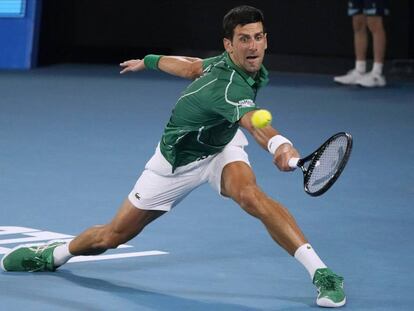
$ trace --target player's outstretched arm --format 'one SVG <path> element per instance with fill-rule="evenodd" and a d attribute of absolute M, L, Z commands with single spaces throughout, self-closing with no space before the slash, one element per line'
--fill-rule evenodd
<path fill-rule="evenodd" d="M 180 56 L 161 56 L 156 64 L 156 68 L 169 74 L 184 78 L 192 79 L 196 79 L 201 75 L 203 70 L 202 65 L 203 67 L 202 59 L 190 57 Z M 123 74 L 129 72 L 135 72 L 143 70 L 147 68 L 144 62 L 144 59 L 132 59 L 134 60 L 129 60 L 122 63 L 119 65 L 123 68 L 120 73 Z M 155 69 L 154 67 L 149 69 Z"/>
<path fill-rule="evenodd" d="M 276 136 L 281 134 L 277 130 L 270 125 L 263 128 L 255 128 L 252 123 L 251 118 L 254 111 L 252 111 L 247 113 L 240 119 L 239 124 L 249 132 L 263 149 L 268 150 L 268 144 L 269 140 Z M 292 171 L 293 169 L 289 166 L 288 161 L 293 157 L 300 158 L 298 151 L 291 145 L 287 143 L 284 143 L 279 146 L 274 153 L 273 158 L 273 163 L 282 171 Z"/>
<path fill-rule="evenodd" d="M 158 64 L 158 68 L 163 71 L 170 74 L 184 78 L 195 79 L 201 76 L 203 72 L 203 63 L 202 59 L 196 58 L 187 57 L 179 56 L 163 56 L 160 60 Z"/>

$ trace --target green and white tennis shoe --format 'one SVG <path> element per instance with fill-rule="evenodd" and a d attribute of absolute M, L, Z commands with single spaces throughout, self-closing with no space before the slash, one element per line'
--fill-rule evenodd
<path fill-rule="evenodd" d="M 317 287 L 318 293 L 316 302 L 318 306 L 325 307 L 340 307 L 346 304 L 346 298 L 345 293 L 343 289 L 343 277 L 337 275 L 327 268 L 323 268 L 316 270 L 313 280 L 313 284 Z"/>
<path fill-rule="evenodd" d="M 60 245 L 64 244 L 64 242 L 54 242 L 49 244 L 37 245 L 24 245 L 18 246 L 12 249 L 7 253 L 3 257 L 0 262 L 0 266 L 4 271 L 15 272 L 19 271 L 22 272 L 32 272 L 51 271 L 55 271 L 57 267 L 54 266 L 53 252 L 56 247 Z"/>

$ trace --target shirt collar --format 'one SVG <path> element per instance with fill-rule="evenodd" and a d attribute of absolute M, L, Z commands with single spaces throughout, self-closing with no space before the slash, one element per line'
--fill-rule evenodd
<path fill-rule="evenodd" d="M 265 86 L 268 82 L 269 81 L 268 76 L 268 72 L 264 66 L 263 64 L 262 64 L 258 73 L 255 78 L 254 78 L 248 74 L 234 63 L 227 52 L 224 52 L 225 56 L 225 61 L 227 65 L 228 65 L 236 71 L 237 71 L 239 75 L 243 77 L 243 79 L 250 85 L 248 86 L 254 87 L 255 85 L 259 88 Z"/>

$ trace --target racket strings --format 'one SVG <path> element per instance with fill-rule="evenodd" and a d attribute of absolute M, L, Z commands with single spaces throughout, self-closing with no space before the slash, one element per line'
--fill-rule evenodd
<path fill-rule="evenodd" d="M 343 161 L 346 159 L 347 150 L 349 142 L 347 137 L 343 136 L 340 136 L 328 143 L 321 151 L 318 155 L 310 164 L 308 169 L 309 173 L 309 178 L 307 182 L 307 187 L 309 191 L 313 193 L 319 191 L 327 185 L 335 176 L 339 170 L 341 170 Z"/>

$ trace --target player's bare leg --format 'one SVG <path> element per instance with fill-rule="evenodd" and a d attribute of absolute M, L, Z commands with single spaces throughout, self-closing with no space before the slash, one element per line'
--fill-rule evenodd
<path fill-rule="evenodd" d="M 222 194 L 231 198 L 235 201 L 247 212 L 253 216 L 261 220 L 274 240 L 299 261 L 308 271 L 318 291 L 317 304 L 324 307 L 339 307 L 344 305 L 346 301 L 345 294 L 343 290 L 343 278 L 333 273 L 322 261 L 311 246 L 306 239 L 293 217 L 283 205 L 275 201 L 269 197 L 257 186 L 254 174 L 251 168 L 245 162 L 232 162 L 224 167 L 222 174 L 221 186 Z"/>
<path fill-rule="evenodd" d="M 128 241 L 140 233 L 145 226 L 166 212 L 162 211 L 154 211 L 142 210 L 134 207 L 127 198 L 122 205 L 117 214 L 109 224 L 92 227 L 88 229 L 73 240 L 69 244 L 64 242 L 55 242 L 43 245 L 30 246 L 24 245 L 18 247 L 12 250 L 1 259 L 1 268 L 6 271 L 28 271 L 32 272 L 43 271 L 55 271 L 60 266 L 67 262 L 71 257 L 81 255 L 96 255 L 105 252 L 107 249 L 114 248 Z"/>
<path fill-rule="evenodd" d="M 146 225 L 165 213 L 164 211 L 152 211 L 139 209 L 132 205 L 130 201 L 126 199 L 120 208 L 117 214 L 109 224 L 89 228 L 74 239 L 69 245 L 69 251 L 73 256 L 84 255 L 96 255 L 105 252 L 107 249 L 114 248 L 130 240 L 140 233 Z"/>
<path fill-rule="evenodd" d="M 231 198 L 239 204 L 246 212 L 262 221 L 272 238 L 290 254 L 294 255 L 295 251 L 302 245 L 308 242 L 296 223 L 294 219 L 287 209 L 281 204 L 273 200 L 269 197 L 257 186 L 254 174 L 249 166 L 243 162 L 234 162 L 225 166 L 222 175 L 222 194 Z"/>

